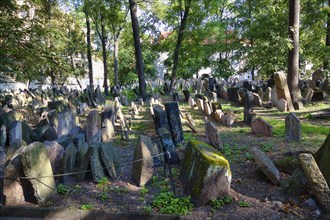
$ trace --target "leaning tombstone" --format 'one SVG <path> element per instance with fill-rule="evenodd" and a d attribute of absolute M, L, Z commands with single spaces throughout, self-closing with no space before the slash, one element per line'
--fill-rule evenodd
<path fill-rule="evenodd" d="M 244 123 L 249 126 L 250 126 L 254 115 L 253 112 L 253 104 L 254 96 L 251 92 L 247 92 L 245 97 L 244 114 Z"/>
<path fill-rule="evenodd" d="M 149 137 L 141 135 L 138 140 L 137 144 L 134 151 L 133 167 L 132 174 L 133 178 L 137 184 L 139 186 L 143 186 L 152 178 L 153 174 L 153 159 L 151 153 L 149 149 L 153 147 L 152 144 L 151 140 Z"/>
<path fill-rule="evenodd" d="M 171 132 L 165 127 L 159 127 L 161 128 L 157 129 L 157 132 L 159 136 L 163 147 L 163 151 L 166 153 L 168 152 L 169 155 L 165 158 L 167 158 L 166 162 L 168 162 L 171 164 L 177 164 L 181 162 L 181 160 L 178 155 L 174 144 L 172 138 Z"/>
<path fill-rule="evenodd" d="M 101 179 L 105 177 L 104 166 L 103 168 L 101 157 L 99 152 L 99 148 L 101 147 L 103 143 L 93 143 L 91 146 L 93 150 L 93 151 L 90 156 L 90 163 L 92 171 L 93 182 L 98 183 L 99 179 Z"/>
<path fill-rule="evenodd" d="M 19 121 L 15 121 L 11 123 L 10 128 L 10 136 L 9 141 L 10 139 L 10 144 L 11 144 L 16 140 L 22 140 L 22 123 Z"/>
<path fill-rule="evenodd" d="M 111 141 L 106 143 L 102 144 L 100 148 L 100 153 L 102 161 L 106 168 L 106 170 L 109 175 L 112 179 L 117 179 L 118 176 L 121 168 L 120 161 L 119 157 Z"/>
<path fill-rule="evenodd" d="M 223 148 L 223 143 L 222 143 L 220 135 L 218 130 L 212 122 L 209 122 L 206 118 L 205 121 L 205 134 L 206 138 L 210 144 L 211 145 L 217 149 L 219 150 Z"/>
<path fill-rule="evenodd" d="M 318 166 L 322 173 L 328 184 L 329 186 L 330 184 L 330 171 L 329 167 L 330 161 L 330 132 L 323 144 L 315 154 L 313 155 L 316 161 Z"/>
<path fill-rule="evenodd" d="M 76 172 L 76 167 L 77 151 L 77 147 L 72 143 L 65 148 L 66 155 L 65 153 L 64 169 L 64 173 L 72 173 Z M 68 183 L 73 182 L 76 180 L 76 175 L 65 175 L 61 178 L 64 183 Z"/>
<path fill-rule="evenodd" d="M 110 119 L 105 119 L 102 124 L 102 141 L 105 142 L 113 139 L 114 137 L 115 139 L 115 133 L 114 126 L 111 121 Z"/>
<path fill-rule="evenodd" d="M 228 109 L 226 112 L 226 124 L 224 125 L 231 127 L 229 126 L 233 126 L 235 121 L 235 115 L 233 110 Z"/>
<path fill-rule="evenodd" d="M 286 140 L 289 141 L 300 141 L 301 139 L 301 125 L 300 121 L 296 116 L 294 113 L 290 113 L 285 119 L 286 135 Z"/>

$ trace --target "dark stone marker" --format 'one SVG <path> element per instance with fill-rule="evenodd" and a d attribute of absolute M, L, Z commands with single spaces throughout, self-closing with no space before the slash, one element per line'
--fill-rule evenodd
<path fill-rule="evenodd" d="M 181 161 L 176 151 L 175 146 L 173 142 L 171 134 L 169 130 L 164 127 L 162 127 L 156 130 L 161 140 L 161 144 L 162 142 L 164 152 L 169 152 L 170 156 L 169 159 L 168 157 L 164 157 L 168 160 L 165 162 L 170 162 L 170 164 L 177 164 L 181 162 Z"/>
<path fill-rule="evenodd" d="M 175 144 L 180 143 L 184 141 L 182 127 L 180 116 L 180 114 L 179 107 L 177 102 L 169 102 L 165 104 L 165 109 L 167 117 L 172 135 L 173 140 Z"/>
<path fill-rule="evenodd" d="M 301 126 L 300 121 L 296 116 L 294 113 L 290 113 L 285 119 L 286 135 L 286 140 L 289 141 L 300 141 L 301 139 Z"/>
<path fill-rule="evenodd" d="M 160 127 L 164 127 L 168 129 L 168 130 L 170 129 L 169 124 L 167 118 L 166 112 L 163 110 L 161 106 L 157 105 L 154 107 L 153 108 L 155 119 L 156 129 L 159 129 Z"/>
<path fill-rule="evenodd" d="M 190 92 L 188 90 L 184 90 L 182 91 L 185 97 L 185 100 L 188 102 L 190 96 Z"/>
<path fill-rule="evenodd" d="M 254 96 L 252 92 L 247 92 L 245 97 L 244 114 L 244 123 L 249 126 L 251 126 L 251 123 L 254 115 L 252 114 L 253 110 Z"/>

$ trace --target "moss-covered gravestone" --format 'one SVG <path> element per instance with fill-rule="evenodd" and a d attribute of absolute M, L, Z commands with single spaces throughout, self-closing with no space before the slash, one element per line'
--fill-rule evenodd
<path fill-rule="evenodd" d="M 315 159 L 319 168 L 321 171 L 329 186 L 330 184 L 330 171 L 329 167 L 330 163 L 330 133 L 329 133 L 325 141 L 321 147 L 313 156 Z"/>
<path fill-rule="evenodd" d="M 218 151 L 209 145 L 203 142 L 194 140 L 195 141 L 189 141 L 186 150 L 180 177 L 182 184 L 186 192 L 190 194 L 194 204 L 197 206 L 202 206 L 206 204 L 212 200 L 220 197 L 227 196 L 229 192 L 232 175 L 230 170 L 229 163 Z"/>

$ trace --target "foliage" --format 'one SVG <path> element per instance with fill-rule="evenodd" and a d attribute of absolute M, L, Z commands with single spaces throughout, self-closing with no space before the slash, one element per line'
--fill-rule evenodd
<path fill-rule="evenodd" d="M 60 194 L 67 194 L 71 192 L 71 190 L 68 186 L 61 184 L 59 184 L 57 188 L 57 192 Z"/>
<path fill-rule="evenodd" d="M 93 209 L 93 205 L 88 203 L 86 204 L 84 204 L 79 207 L 80 210 L 87 210 L 85 211 L 89 210 L 92 210 Z"/>
<path fill-rule="evenodd" d="M 230 204 L 228 203 L 232 202 L 232 198 L 230 197 L 222 197 L 224 198 L 220 198 L 211 200 L 210 204 L 213 209 L 218 209 L 225 205 L 226 204 Z"/>
<path fill-rule="evenodd" d="M 158 210 L 161 214 L 168 214 L 185 215 L 191 212 L 193 206 L 190 200 L 190 197 L 188 197 L 176 198 L 174 194 L 171 192 L 160 192 L 154 199 L 152 203 L 152 206 Z"/>
<path fill-rule="evenodd" d="M 238 207 L 249 207 L 250 205 L 250 203 L 246 201 L 240 201 L 238 205 L 240 206 Z"/>

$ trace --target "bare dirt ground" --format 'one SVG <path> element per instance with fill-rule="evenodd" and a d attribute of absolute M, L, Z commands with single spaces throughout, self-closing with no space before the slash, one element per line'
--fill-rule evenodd
<path fill-rule="evenodd" d="M 306 138 L 302 140 L 307 143 L 287 143 L 283 137 L 262 137 L 252 134 L 242 121 L 237 119 L 234 127 L 226 127 L 218 123 L 215 123 L 220 131 L 225 147 L 223 153 L 229 161 L 232 173 L 232 179 L 230 196 L 232 201 L 217 209 L 209 205 L 201 207 L 194 207 L 191 213 L 180 217 L 184 219 L 287 219 L 325 219 L 330 218 L 323 211 L 314 198 L 309 194 L 307 181 L 302 175 L 297 158 L 298 153 L 302 151 L 315 152 L 322 144 L 325 139 L 324 135 L 319 138 L 315 137 L 309 143 Z M 106 194 L 101 186 L 92 182 L 91 174 L 87 175 L 84 182 L 64 185 L 71 191 L 61 194 L 56 194 L 46 206 L 69 209 L 89 209 L 101 211 L 120 213 L 146 213 L 146 207 L 150 207 L 155 196 L 164 188 L 172 187 L 168 170 L 164 171 L 164 166 L 154 167 L 154 178 L 143 188 L 137 187 L 131 176 L 132 168 L 133 153 L 137 137 L 141 134 L 147 135 L 157 140 L 155 128 L 152 118 L 149 112 L 149 108 L 145 106 L 139 117 L 132 120 L 133 128 L 130 135 L 132 141 L 128 142 L 116 139 L 116 148 L 122 160 L 121 172 L 117 180 L 108 179 Z M 267 178 L 255 165 L 253 160 L 247 148 L 255 146 L 265 151 L 275 163 L 281 173 L 281 186 L 274 186 Z M 201 140 L 205 140 L 205 133 L 203 121 L 204 114 L 196 109 L 191 112 L 196 122 L 197 133 L 193 133 L 187 126 L 182 126 L 186 137 L 192 136 Z M 179 197 L 186 196 L 179 180 L 180 164 L 171 166 L 176 194 Z M 330 128 L 329 119 L 307 121 L 312 124 L 321 124 Z M 261 109 L 259 113 L 262 117 L 271 114 Z M 179 154 L 183 157 L 185 146 L 178 148 Z M 158 214 L 157 209 L 153 208 L 147 213 Z M 283 121 L 284 116 L 274 115 L 273 117 Z M 180 107 L 183 112 L 188 111 L 188 106 Z M 134 123 L 139 123 L 138 129 L 134 129 Z"/>

